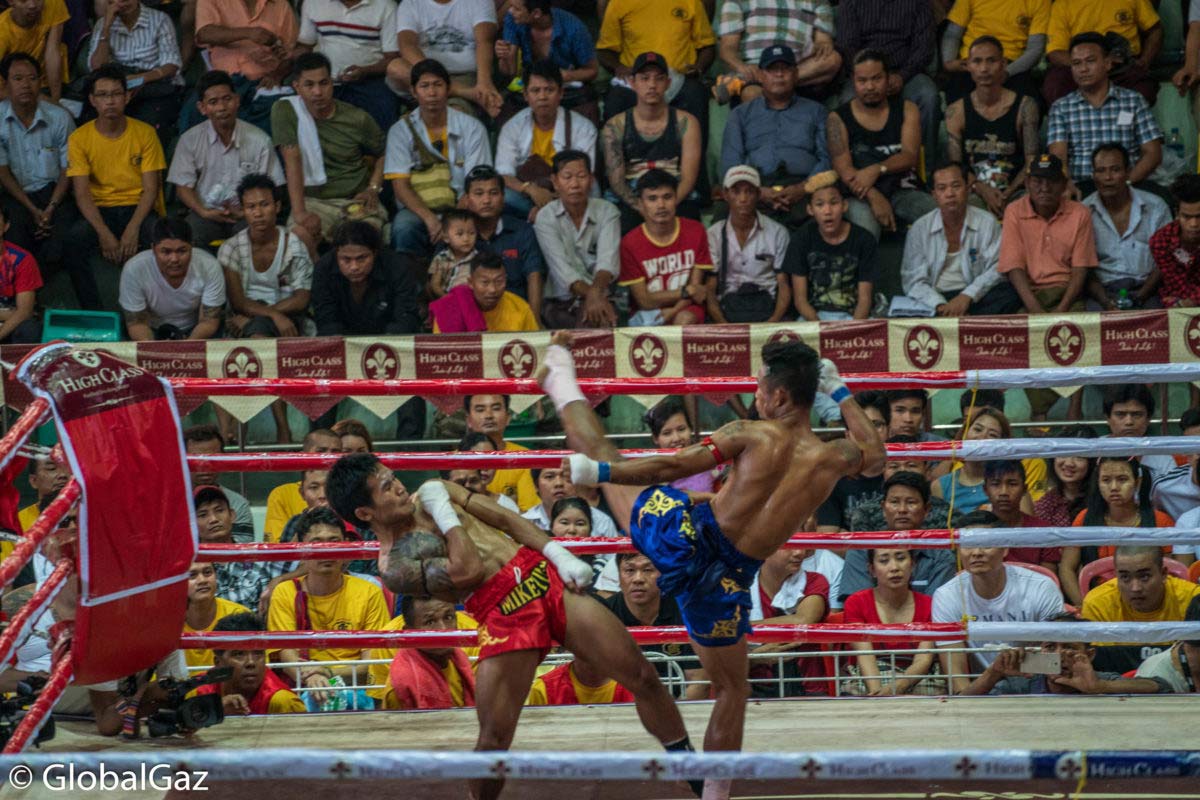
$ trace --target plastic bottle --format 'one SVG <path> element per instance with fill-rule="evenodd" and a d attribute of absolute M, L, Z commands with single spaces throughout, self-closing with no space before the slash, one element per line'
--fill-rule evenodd
<path fill-rule="evenodd" d="M 1170 149 L 1181 159 L 1185 158 L 1185 149 L 1181 134 L 1180 129 L 1176 127 L 1171 129 L 1171 133 L 1166 145 Z"/>
<path fill-rule="evenodd" d="M 1120 310 L 1125 310 L 1132 309 L 1134 305 L 1134 301 L 1129 295 L 1128 290 L 1123 288 L 1119 290 L 1118 296 L 1115 302 L 1116 308 Z"/>

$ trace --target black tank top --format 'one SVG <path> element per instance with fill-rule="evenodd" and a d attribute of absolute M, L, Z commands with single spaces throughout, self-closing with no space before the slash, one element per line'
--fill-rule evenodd
<path fill-rule="evenodd" d="M 839 107 L 836 112 L 847 129 L 850 152 L 854 167 L 860 169 L 883 161 L 902 151 L 902 134 L 904 110 L 904 99 L 898 96 L 888 98 L 888 117 L 883 129 L 876 131 L 863 127 L 854 116 L 850 101 Z M 903 173 L 882 175 L 876 183 L 876 187 L 887 197 L 897 188 L 921 188 L 920 181 L 914 170 Z"/>
<path fill-rule="evenodd" d="M 1018 94 L 1007 111 L 995 121 L 989 121 L 976 111 L 970 93 L 963 98 L 964 108 L 963 149 L 965 159 L 977 178 L 1003 191 L 1016 176 L 1023 163 L 1023 150 L 1018 135 L 1017 120 L 1023 96 Z"/>
<path fill-rule="evenodd" d="M 634 186 L 639 178 L 651 169 L 661 169 L 678 178 L 680 174 L 682 144 L 678 133 L 677 112 L 675 108 L 669 108 L 667 125 L 661 136 L 651 142 L 643 139 L 636 128 L 632 108 L 625 113 L 625 127 L 622 145 L 626 168 L 626 179 L 630 186 Z"/>

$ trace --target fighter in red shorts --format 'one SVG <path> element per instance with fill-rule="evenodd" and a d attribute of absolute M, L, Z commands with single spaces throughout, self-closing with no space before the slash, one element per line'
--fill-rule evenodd
<path fill-rule="evenodd" d="M 486 497 L 449 482 L 429 481 L 421 486 L 414 500 L 394 474 L 370 454 L 353 454 L 342 457 L 329 472 L 325 491 L 332 507 L 347 521 L 369 527 L 380 540 L 379 571 L 385 585 L 396 593 L 436 597 L 452 602 L 465 601 L 466 610 L 479 622 L 480 661 L 476 673 L 476 705 L 480 728 L 476 751 L 508 750 L 538 665 L 553 645 L 564 645 L 594 672 L 611 678 L 632 692 L 644 727 L 669 750 L 692 750 L 683 722 L 672 698 L 621 622 L 599 602 L 584 593 L 591 581 L 592 569 L 524 518 L 505 509 Z M 472 794 L 478 798 L 496 798 L 504 786 L 502 780 L 473 781 Z"/>

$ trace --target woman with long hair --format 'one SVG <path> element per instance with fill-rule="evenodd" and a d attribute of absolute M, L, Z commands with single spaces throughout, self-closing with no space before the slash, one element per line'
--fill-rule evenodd
<path fill-rule="evenodd" d="M 984 461 L 962 461 L 940 467 L 933 472 L 935 476 L 941 471 L 941 476 L 931 480 L 931 494 L 952 503 L 954 511 L 962 514 L 971 513 L 988 502 L 985 490 Z M 963 441 L 1012 438 L 1011 426 L 1006 416 L 994 408 L 985 406 L 975 410 L 964 423 L 958 438 Z M 1032 501 L 1027 494 L 1022 503 L 1022 511 L 1031 514 L 1033 510 Z"/>
<path fill-rule="evenodd" d="M 867 551 L 868 570 L 875 583 L 874 588 L 856 592 L 847 597 L 844 606 L 844 622 L 849 623 L 892 624 L 930 622 L 932 618 L 932 597 L 912 590 L 909 585 L 915 563 L 909 549 L 871 549 Z M 935 663 L 931 641 L 889 643 L 853 642 L 852 649 L 858 651 L 891 648 L 899 650 L 921 650 L 916 654 L 897 655 L 881 668 L 878 656 L 866 654 L 857 657 L 857 671 L 864 681 L 867 694 L 873 696 L 911 693 L 930 672 Z"/>
<path fill-rule="evenodd" d="M 1034 505 L 1034 515 L 1052 526 L 1061 527 L 1071 527 L 1075 518 L 1086 506 L 1088 490 L 1095 467 L 1094 460 L 1076 455 L 1046 459 L 1046 492 Z M 1061 559 L 1057 567 L 1062 588 L 1068 602 L 1077 607 L 1081 602 L 1076 575 L 1078 568 L 1078 548 L 1074 548 L 1071 565 Z M 1091 428 L 1081 427 L 1062 432 L 1060 436 L 1064 438 L 1097 438 L 1097 434 Z"/>

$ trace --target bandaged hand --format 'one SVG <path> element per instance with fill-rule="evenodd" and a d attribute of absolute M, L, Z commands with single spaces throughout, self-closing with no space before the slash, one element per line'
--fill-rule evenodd
<path fill-rule="evenodd" d="M 568 348 L 559 344 L 552 344 L 547 347 L 543 361 L 545 370 L 540 379 L 540 385 L 553 402 L 557 411 L 561 413 L 564 407 L 572 402 L 585 399 L 577 383 L 574 360 Z"/>
<path fill-rule="evenodd" d="M 576 453 L 564 459 L 564 467 L 569 473 L 571 482 L 576 485 L 583 486 L 594 486 L 608 481 L 610 466 L 607 462 L 598 462 L 585 455 Z"/>
<path fill-rule="evenodd" d="M 451 529 L 461 526 L 461 522 L 452 504 L 448 493 L 444 485 L 439 480 L 431 480 L 421 485 L 416 494 L 421 506 L 433 519 L 435 523 L 443 534 L 448 533 Z"/>
<path fill-rule="evenodd" d="M 828 358 L 822 358 L 818 386 L 818 391 L 829 396 L 838 404 L 851 397 L 851 392 L 841 378 L 836 364 Z"/>
<path fill-rule="evenodd" d="M 573 591 L 581 593 L 587 590 L 592 584 L 593 574 L 591 567 L 585 562 L 573 555 L 559 543 L 552 541 L 543 546 L 542 554 L 557 570 L 565 585 Z"/>

